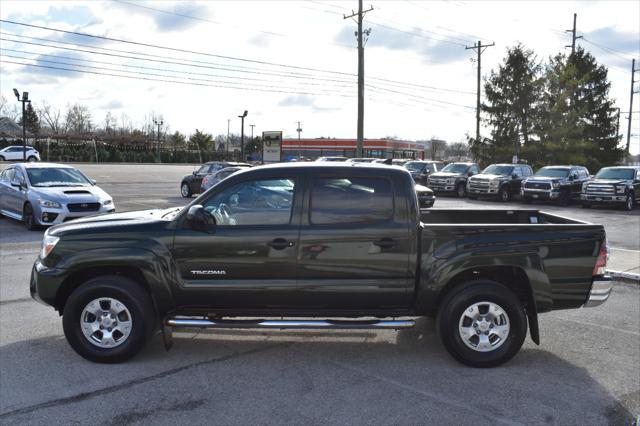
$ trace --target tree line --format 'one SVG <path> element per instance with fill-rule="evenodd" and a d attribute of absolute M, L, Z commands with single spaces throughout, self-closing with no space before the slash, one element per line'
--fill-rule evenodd
<path fill-rule="evenodd" d="M 570 164 L 585 165 L 590 171 L 618 163 L 625 157 L 625 151 L 618 147 L 620 140 L 618 133 L 618 111 L 609 93 L 611 85 L 606 67 L 598 63 L 590 53 L 579 47 L 571 54 L 557 54 L 544 63 L 538 60 L 534 52 L 519 44 L 508 49 L 506 56 L 496 71 L 492 70 L 484 82 L 485 100 L 481 106 L 485 124 L 490 128 L 490 136 L 479 140 L 469 137 L 468 143 L 473 156 L 484 164 L 492 162 L 511 162 L 514 155 L 536 167 L 552 164 Z"/>

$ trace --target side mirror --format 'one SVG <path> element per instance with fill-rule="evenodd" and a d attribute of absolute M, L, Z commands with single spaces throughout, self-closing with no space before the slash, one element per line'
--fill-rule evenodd
<path fill-rule="evenodd" d="M 467 172 L 467 176 L 471 177 L 472 175 L 473 177 L 473 173 L 474 172 L 471 171 Z"/>
<path fill-rule="evenodd" d="M 92 185 L 96 185 L 97 183 L 98 182 L 94 179 L 90 179 L 90 181 Z"/>
<path fill-rule="evenodd" d="M 203 206 L 198 204 L 190 207 L 187 213 L 187 222 L 195 229 L 205 230 L 216 224 L 214 217 L 206 212 Z"/>
<path fill-rule="evenodd" d="M 511 177 L 513 178 L 511 179 L 517 179 L 518 177 L 519 176 L 515 173 L 513 173 Z"/>

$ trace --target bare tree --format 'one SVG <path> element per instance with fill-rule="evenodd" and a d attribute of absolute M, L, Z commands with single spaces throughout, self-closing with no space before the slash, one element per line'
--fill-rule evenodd
<path fill-rule="evenodd" d="M 456 161 L 460 161 L 464 158 L 467 158 L 469 153 L 468 145 L 464 142 L 454 142 L 456 143 L 449 144 L 446 149 L 446 154 L 448 158 L 452 158 L 458 160 Z"/>
<path fill-rule="evenodd" d="M 4 96 L 0 95 L 0 116 L 4 116 L 8 117 L 14 121 L 16 121 L 21 114 L 21 110 L 16 103 L 10 103 Z"/>
<path fill-rule="evenodd" d="M 92 131 L 91 113 L 86 105 L 76 104 L 69 106 L 65 117 L 65 128 L 68 133 L 81 135 Z"/>
<path fill-rule="evenodd" d="M 110 111 L 108 111 L 105 116 L 104 121 L 104 131 L 107 135 L 111 136 L 115 131 L 116 129 L 117 121 L 116 119 Z"/>
<path fill-rule="evenodd" d="M 45 102 L 43 102 L 41 107 L 37 109 L 41 123 L 44 123 L 46 127 L 48 127 L 53 134 L 56 135 L 60 134 L 61 129 L 62 125 L 61 112 L 59 108 L 55 108 Z"/>

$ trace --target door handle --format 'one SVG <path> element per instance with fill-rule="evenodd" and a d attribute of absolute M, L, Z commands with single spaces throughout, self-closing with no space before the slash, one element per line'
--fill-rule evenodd
<path fill-rule="evenodd" d="M 375 245 L 383 249 L 387 249 L 391 248 L 395 246 L 395 243 L 393 239 L 389 238 L 383 238 L 373 243 Z"/>
<path fill-rule="evenodd" d="M 282 250 L 288 247 L 292 247 L 296 244 L 283 238 L 277 238 L 266 244 L 276 250 Z"/>

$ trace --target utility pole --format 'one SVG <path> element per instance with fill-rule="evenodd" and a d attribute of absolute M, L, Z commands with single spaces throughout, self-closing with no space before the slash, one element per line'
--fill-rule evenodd
<path fill-rule="evenodd" d="M 571 47 L 571 55 L 573 55 L 575 51 L 575 46 L 576 40 L 583 37 L 584 36 L 576 36 L 576 23 L 577 15 L 578 14 L 574 13 L 573 24 L 573 28 L 569 30 L 565 30 L 565 32 L 569 32 L 572 33 L 572 43 L 570 46 L 568 45 L 564 47 Z"/>
<path fill-rule="evenodd" d="M 296 130 L 298 134 L 298 159 L 296 160 L 299 160 L 301 156 L 301 134 L 302 130 L 300 121 L 297 122 L 298 125 Z"/>
<path fill-rule="evenodd" d="M 631 87 L 630 94 L 630 104 L 628 118 L 627 142 L 626 147 L 626 151 L 629 152 L 630 146 L 630 141 L 632 124 L 633 108 L 634 87 L 634 83 L 636 82 L 635 78 L 635 73 L 640 70 L 635 68 L 635 59 L 632 59 Z M 24 119 L 23 122 L 24 124 Z"/>
<path fill-rule="evenodd" d="M 617 115 L 616 134 L 616 145 L 619 141 L 619 135 L 620 117 L 621 111 L 619 107 L 615 109 L 617 109 Z"/>
<path fill-rule="evenodd" d="M 29 96 L 29 92 L 23 92 L 21 100 L 18 90 L 14 88 L 13 91 L 18 101 L 22 103 L 22 113 L 23 147 L 23 161 L 26 162 L 26 154 L 27 150 L 26 145 L 26 119 L 25 112 L 26 106 L 25 108 L 26 103 L 30 103 Z"/>
<path fill-rule="evenodd" d="M 481 95 L 481 56 L 485 49 L 489 47 L 495 46 L 495 43 L 488 44 L 483 46 L 480 40 L 472 46 L 465 46 L 465 50 L 473 49 L 477 51 L 477 95 L 476 118 L 476 143 L 480 143 L 480 111 L 481 105 L 480 101 Z"/>
<path fill-rule="evenodd" d="M 343 15 L 343 19 L 353 18 L 357 15 L 357 30 L 356 34 L 358 42 L 358 106 L 357 129 L 357 138 L 356 157 L 362 157 L 364 141 L 364 54 L 363 31 L 362 26 L 364 13 L 365 14 L 373 10 L 372 6 L 368 9 L 363 11 L 363 0 L 359 0 L 358 13 L 352 11 L 352 15 Z M 364 31 L 368 37 L 372 29 L 368 29 Z"/>
<path fill-rule="evenodd" d="M 154 124 L 157 125 L 157 162 L 161 164 L 161 156 L 160 143 L 161 145 L 160 138 L 160 126 L 164 124 L 162 120 L 159 121 L 155 119 L 153 119 Z"/>
<path fill-rule="evenodd" d="M 251 140 L 253 143 L 254 135 L 254 129 L 255 125 L 254 124 L 250 124 L 251 130 Z"/>
<path fill-rule="evenodd" d="M 227 137 L 226 142 L 226 154 L 225 158 L 227 162 L 229 159 L 229 152 L 230 134 L 230 119 L 228 119 Z"/>

